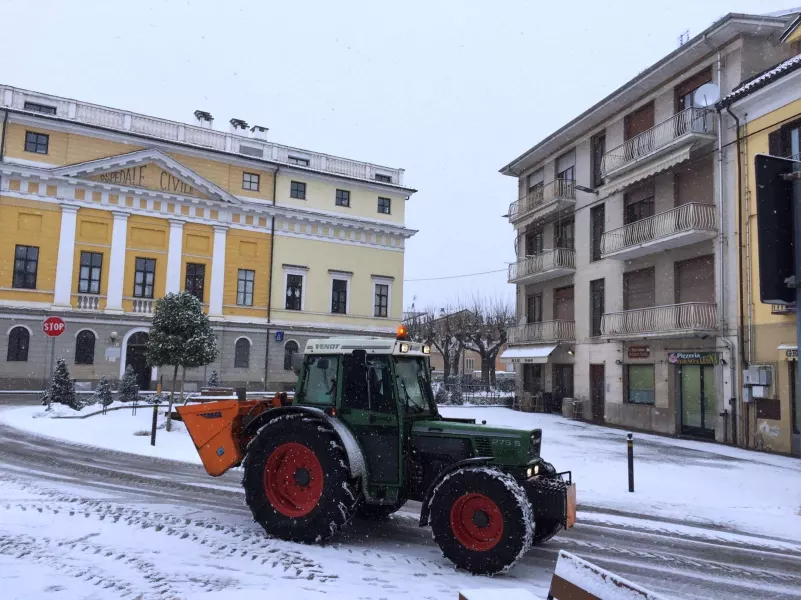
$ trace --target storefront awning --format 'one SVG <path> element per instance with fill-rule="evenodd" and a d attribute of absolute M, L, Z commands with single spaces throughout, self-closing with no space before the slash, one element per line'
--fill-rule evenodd
<path fill-rule="evenodd" d="M 557 345 L 539 345 L 537 346 L 525 346 L 509 347 L 500 355 L 500 360 L 514 364 L 541 364 L 546 363 L 550 355 L 555 349 Z"/>

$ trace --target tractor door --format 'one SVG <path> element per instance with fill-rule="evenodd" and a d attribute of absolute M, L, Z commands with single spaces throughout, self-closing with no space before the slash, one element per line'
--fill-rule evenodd
<path fill-rule="evenodd" d="M 342 420 L 347 424 L 362 446 L 367 463 L 370 487 L 401 486 L 401 438 L 398 412 L 388 355 L 366 355 L 363 350 L 343 357 L 342 379 L 343 383 L 339 413 Z"/>

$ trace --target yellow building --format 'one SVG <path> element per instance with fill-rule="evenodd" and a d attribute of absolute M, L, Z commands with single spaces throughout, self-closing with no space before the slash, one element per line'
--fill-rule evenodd
<path fill-rule="evenodd" d="M 167 292 L 188 291 L 200 298 L 218 336 L 220 355 L 216 363 L 187 375 L 191 388 L 202 384 L 214 368 L 225 385 L 275 389 L 293 385 L 290 356 L 305 346 L 306 339 L 336 334 L 391 335 L 401 319 L 404 244 L 415 233 L 404 226 L 404 203 L 414 191 L 403 185 L 403 171 L 280 145 L 266 140 L 266 128 L 231 119 L 229 132 L 214 130 L 211 114 L 196 110 L 196 126 L 0 85 L 0 329 L 7 351 L 0 355 L 0 378 L 4 389 L 39 389 L 51 375 L 54 357 L 64 357 L 80 387 L 89 388 L 101 376 L 118 379 L 128 364 L 136 370 L 142 389 L 151 388 L 160 374 L 146 365 L 144 353 L 154 302 Z M 53 341 L 42 333 L 42 321 L 53 314 L 64 318 L 67 331 Z"/>
<path fill-rule="evenodd" d="M 743 364 L 746 369 L 768 371 L 770 384 L 763 389 L 760 385 L 758 393 L 743 394 L 750 401 L 742 404 L 741 431 L 748 446 L 801 455 L 801 406 L 796 394 L 797 350 L 795 306 L 773 306 L 760 303 L 759 270 L 759 250 L 757 230 L 757 200 L 754 164 L 757 153 L 801 159 L 801 30 L 799 17 L 789 26 L 782 37 L 782 43 L 791 44 L 796 55 L 744 82 L 718 103 L 718 110 L 725 111 L 738 131 L 738 148 L 736 196 L 742 225 L 740 229 L 740 248 L 742 264 L 740 283 Z M 742 383 L 749 388 L 744 376 Z"/>

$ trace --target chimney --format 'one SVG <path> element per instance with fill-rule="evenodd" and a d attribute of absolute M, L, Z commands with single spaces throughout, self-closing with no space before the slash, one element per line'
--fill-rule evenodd
<path fill-rule="evenodd" d="M 209 112 L 200 110 L 194 111 L 194 115 L 197 120 L 200 127 L 209 129 L 213 129 L 213 117 Z"/>
<path fill-rule="evenodd" d="M 231 118 L 229 122 L 230 124 L 230 133 L 235 134 L 241 135 L 245 133 L 248 127 L 247 122 L 241 119 Z"/>
<path fill-rule="evenodd" d="M 262 140 L 266 140 L 267 136 L 268 128 L 259 125 L 255 125 L 250 129 L 251 133 L 251 137 Z"/>

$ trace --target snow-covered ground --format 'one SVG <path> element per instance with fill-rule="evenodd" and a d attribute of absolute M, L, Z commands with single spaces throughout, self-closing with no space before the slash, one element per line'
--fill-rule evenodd
<path fill-rule="evenodd" d="M 628 493 L 625 432 L 569 420 L 556 415 L 517 412 L 502 408 L 445 406 L 440 411 L 447 416 L 472 417 L 490 424 L 529 428 L 541 427 L 543 431 L 542 456 L 560 470 L 571 470 L 577 485 L 580 510 L 585 513 L 596 511 L 621 513 L 709 525 L 801 541 L 801 460 L 761 453 L 709 443 L 638 434 L 635 438 L 635 493 Z M 133 435 L 151 430 L 152 409 L 138 409 L 137 416 L 128 408 L 85 419 L 49 419 L 41 407 L 24 407 L 0 412 L 0 420 L 14 427 L 80 444 L 88 444 L 102 448 L 201 464 L 183 424 L 175 423 L 173 433 L 165 432 L 161 414 L 156 447 L 151 446 L 149 435 Z M 62 409 L 59 414 L 76 414 Z"/>

